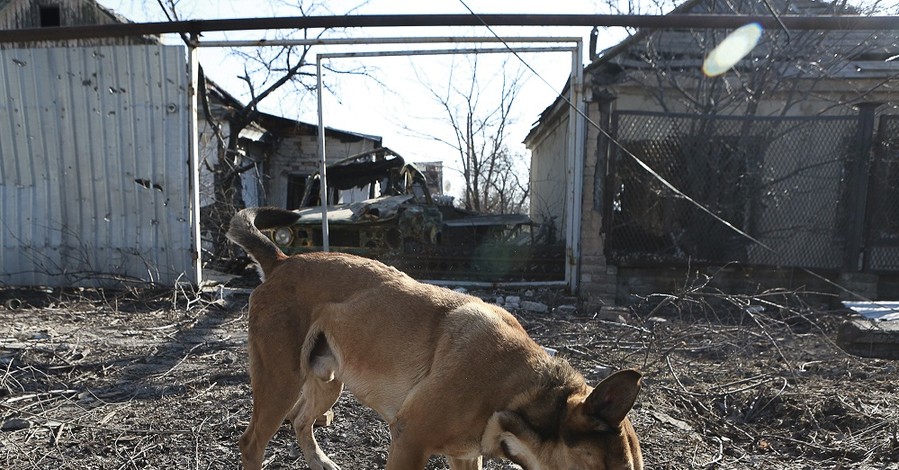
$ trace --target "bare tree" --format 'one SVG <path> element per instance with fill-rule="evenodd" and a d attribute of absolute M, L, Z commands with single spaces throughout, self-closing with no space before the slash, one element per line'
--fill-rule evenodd
<path fill-rule="evenodd" d="M 231 246 L 224 237 L 228 222 L 234 213 L 245 206 L 241 175 L 256 168 L 257 162 L 245 158 L 240 138 L 241 132 L 258 120 L 261 102 L 284 93 L 295 93 L 299 96 L 316 90 L 314 63 L 309 61 L 310 46 L 282 46 L 247 49 L 235 49 L 230 53 L 243 61 L 243 71 L 237 76 L 246 86 L 245 92 L 250 98 L 246 104 L 230 110 L 224 117 L 212 113 L 208 92 L 207 79 L 201 66 L 199 76 L 199 89 L 207 92 L 199 95 L 206 123 L 213 135 L 216 147 L 215 152 L 206 152 L 207 159 L 200 163 L 213 175 L 212 204 L 204 208 L 201 220 L 204 235 L 209 240 L 213 257 L 229 257 Z M 294 8 L 300 15 L 333 14 L 323 2 L 299 0 L 294 2 L 280 2 L 285 6 Z M 170 22 L 181 20 L 178 13 L 180 0 L 156 0 Z M 310 30 L 276 32 L 278 39 L 310 39 Z M 336 70 L 328 69 L 340 73 L 365 73 L 363 69 Z M 316 39 L 326 32 L 322 30 L 315 34 Z M 185 42 L 190 39 L 181 35 Z"/>
<path fill-rule="evenodd" d="M 847 70 L 855 60 L 886 60 L 890 54 L 887 50 L 880 50 L 882 57 L 870 57 L 884 45 L 877 45 L 879 31 L 792 31 L 781 28 L 766 30 L 760 44 L 725 75 L 710 77 L 694 66 L 698 58 L 705 57 L 730 32 L 717 29 L 695 29 L 685 35 L 683 30 L 651 31 L 633 38 L 629 60 L 645 65 L 641 68 L 632 66 L 631 78 L 666 111 L 690 112 L 705 115 L 771 115 L 771 109 L 760 110 L 759 105 L 772 96 L 777 95 L 783 102 L 776 114 L 786 115 L 796 106 L 810 98 L 824 99 L 825 95 L 817 92 L 817 86 Z M 846 0 L 824 3 L 799 2 L 792 0 L 771 0 L 764 2 L 752 0 L 738 0 L 723 2 L 688 0 L 675 10 L 680 13 L 775 15 L 801 14 L 830 16 L 882 13 L 886 8 L 881 0 L 859 1 L 859 6 L 853 6 Z M 896 77 L 890 77 L 879 84 L 861 83 L 862 87 L 821 109 L 822 114 L 835 107 L 848 107 Z"/>
<path fill-rule="evenodd" d="M 524 156 L 514 151 L 508 143 L 508 129 L 515 121 L 513 109 L 523 84 L 524 72 L 519 68 L 511 71 L 508 61 L 502 63 L 499 75 L 493 69 L 489 73 L 480 71 L 478 58 L 475 54 L 468 59 L 466 70 L 454 63 L 443 87 L 438 87 L 417 71 L 417 77 L 442 112 L 441 121 L 449 126 L 450 132 L 445 136 L 406 127 L 414 135 L 443 143 L 454 151 L 465 185 L 462 203 L 466 209 L 486 213 L 511 213 L 526 210 L 528 197 L 527 164 Z M 497 79 L 499 83 L 487 83 Z"/>
<path fill-rule="evenodd" d="M 894 52 L 895 35 L 880 31 L 792 31 L 782 27 L 768 29 L 750 54 L 721 76 L 707 76 L 698 65 L 729 32 L 712 29 L 646 31 L 638 33 L 600 65 L 603 73 L 594 74 L 594 93 L 601 94 L 608 83 L 626 83 L 653 100 L 669 117 L 668 124 L 677 121 L 677 133 L 653 135 L 664 123 L 638 126 L 646 132 L 626 144 L 649 165 L 707 210 L 767 243 L 773 240 L 798 240 L 799 217 L 804 217 L 802 229 L 817 234 L 829 231 L 834 219 L 845 215 L 811 216 L 833 208 L 832 204 L 815 205 L 833 193 L 826 184 L 801 184 L 802 180 L 839 181 L 853 155 L 829 153 L 830 148 L 803 152 L 783 150 L 786 142 L 803 138 L 799 131 L 813 121 L 796 122 L 781 118 L 792 115 L 829 114 L 856 115 L 855 105 L 871 100 L 899 76 L 883 74 L 884 64 Z M 655 213 L 655 220 L 676 251 L 717 260 L 754 247 L 748 238 L 736 236 L 732 230 L 713 218 L 692 218 L 696 208 L 669 200 L 648 209 L 660 199 L 656 195 L 630 205 Z M 717 1 L 689 0 L 678 7 L 677 13 L 778 15 L 855 15 L 882 11 L 886 2 L 868 2 L 864 11 L 844 0 L 830 3 L 787 0 L 745 0 Z M 834 130 L 815 137 L 816 142 L 842 135 Z M 631 184 L 629 196 L 620 193 L 615 197 L 635 197 L 641 184 Z M 772 161 L 789 170 L 776 174 Z M 785 210 L 787 199 L 795 209 Z M 619 169 L 634 163 L 627 159 Z M 659 184 L 651 180 L 644 187 Z M 867 64 L 877 72 L 868 73 Z M 672 194 L 661 189 L 657 194 Z"/>

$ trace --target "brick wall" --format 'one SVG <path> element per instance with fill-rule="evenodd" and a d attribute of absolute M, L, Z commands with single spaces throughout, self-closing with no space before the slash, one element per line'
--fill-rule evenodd
<path fill-rule="evenodd" d="M 583 175 L 584 181 L 581 220 L 580 298 L 589 309 L 597 309 L 603 305 L 613 305 L 616 297 L 617 283 L 617 271 L 614 266 L 607 265 L 604 250 L 602 233 L 602 216 L 601 199 L 593 196 L 601 189 L 596 185 L 602 181 L 597 179 L 597 171 L 603 172 L 604 165 L 599 165 L 598 139 L 599 131 L 588 124 L 586 131 L 585 154 Z M 588 103 L 587 112 L 592 122 L 599 122 L 598 107 L 593 103 Z"/>

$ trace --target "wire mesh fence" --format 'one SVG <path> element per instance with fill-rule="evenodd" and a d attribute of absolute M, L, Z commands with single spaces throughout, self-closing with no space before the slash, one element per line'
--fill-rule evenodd
<path fill-rule="evenodd" d="M 859 191 L 853 181 L 854 162 L 860 155 L 858 117 L 708 117 L 656 113 L 620 112 L 613 116 L 614 131 L 623 148 L 613 153 L 606 195 L 607 256 L 618 265 L 703 263 L 720 264 L 735 262 L 756 265 L 834 269 L 844 266 L 850 222 L 859 218 L 850 216 L 852 191 Z M 881 162 L 893 171 L 884 184 L 892 184 L 893 197 L 885 194 L 877 200 L 887 214 L 899 214 L 896 187 L 899 177 L 896 140 L 889 155 L 883 152 Z M 633 157 L 641 159 L 686 196 L 673 192 L 637 164 Z M 895 217 L 878 231 L 877 239 L 898 238 Z M 755 239 L 748 238 L 697 207 L 697 203 Z"/>
<path fill-rule="evenodd" d="M 872 271 L 899 271 L 899 115 L 884 115 L 880 119 L 871 174 L 868 202 L 867 233 L 865 267 Z"/>

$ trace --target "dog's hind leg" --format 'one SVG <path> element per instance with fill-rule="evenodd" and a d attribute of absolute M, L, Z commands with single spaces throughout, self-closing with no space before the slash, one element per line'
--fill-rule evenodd
<path fill-rule="evenodd" d="M 309 372 L 304 383 L 300 397 L 288 416 L 294 428 L 298 443 L 310 468 L 314 470 L 339 470 L 338 466 L 326 456 L 314 438 L 313 427 L 316 421 L 335 404 L 343 388 L 342 383 L 335 379 L 338 364 L 335 356 L 325 335 L 321 332 L 312 331 L 305 340 L 302 356 L 307 363 L 306 368 Z"/>
<path fill-rule="evenodd" d="M 315 422 L 321 415 L 329 410 L 336 402 L 342 390 L 342 383 L 336 380 L 331 380 L 327 382 L 321 380 L 316 377 L 309 377 L 303 386 L 301 397 L 291 412 L 290 417 L 294 428 L 298 443 L 303 453 L 307 463 L 312 470 L 339 470 L 338 466 L 330 460 L 315 440 L 313 433 L 313 426 Z"/>
<path fill-rule="evenodd" d="M 451 470 L 482 470 L 482 459 L 483 458 L 479 457 L 475 459 L 460 459 L 448 458 L 449 466 Z"/>
<path fill-rule="evenodd" d="M 268 376 L 258 369 L 254 369 L 251 376 L 253 395 L 253 410 L 250 422 L 246 430 L 241 437 L 239 442 L 244 468 L 250 470 L 261 469 L 265 448 L 284 420 L 291 408 L 297 400 L 299 393 L 299 379 L 295 376 L 287 374 L 279 376 Z"/>

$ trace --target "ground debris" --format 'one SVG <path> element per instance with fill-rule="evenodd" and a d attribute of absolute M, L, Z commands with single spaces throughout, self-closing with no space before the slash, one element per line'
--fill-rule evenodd
<path fill-rule="evenodd" d="M 899 463 L 899 386 L 899 373 L 894 362 L 849 355 L 834 344 L 841 314 L 794 304 L 788 295 L 776 302 L 765 296 L 766 309 L 747 309 L 745 300 L 723 297 L 651 298 L 615 313 L 628 317 L 625 323 L 580 308 L 561 290 L 543 289 L 535 291 L 471 291 L 484 299 L 518 300 L 508 305 L 537 342 L 566 358 L 594 384 L 616 369 L 637 368 L 644 372 L 644 386 L 631 417 L 640 436 L 647 469 L 715 468 L 738 469 L 893 468 Z M 0 307 L 0 454 L 0 466 L 10 469 L 156 468 L 234 469 L 238 464 L 237 440 L 250 419 L 251 400 L 246 360 L 246 296 L 185 298 L 189 293 L 14 292 L 7 295 L 21 301 L 12 309 Z M 384 468 L 390 432 L 375 414 L 344 393 L 334 410 L 334 424 L 315 430 L 324 449 L 345 469 Z M 286 423 L 267 448 L 267 468 L 305 468 L 293 442 L 293 434 Z M 512 469 L 511 464 L 488 460 L 485 469 Z M 526 309 L 524 301 L 546 305 L 545 313 Z M 433 458 L 428 469 L 447 469 L 443 459 Z"/>

